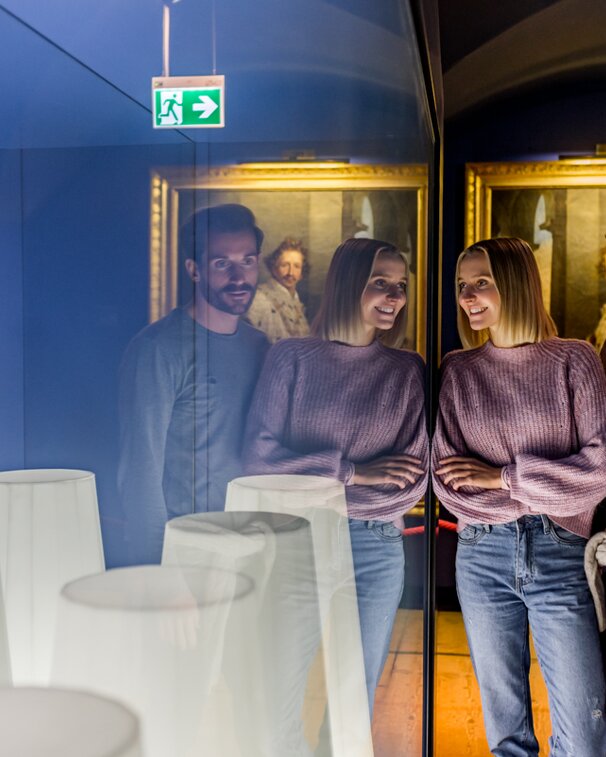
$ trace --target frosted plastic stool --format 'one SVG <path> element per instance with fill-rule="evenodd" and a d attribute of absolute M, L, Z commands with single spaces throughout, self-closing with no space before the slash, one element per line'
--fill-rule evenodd
<path fill-rule="evenodd" d="M 313 552 L 309 522 L 298 516 L 261 512 L 212 512 L 185 516 L 171 520 L 166 525 L 162 563 L 216 567 L 242 572 L 254 578 L 255 587 L 244 602 L 232 606 L 226 629 L 222 671 L 229 694 L 228 704 L 214 711 L 211 722 L 218 725 L 214 752 L 232 757 L 280 757 L 312 755 L 304 736 L 302 715 L 309 665 L 307 649 L 316 647 L 320 638 L 320 624 Z M 226 744 L 226 734 L 233 734 L 234 738 Z"/>
<path fill-rule="evenodd" d="M 141 757 L 138 721 L 134 714 L 117 702 L 79 691 L 44 688 L 10 688 L 0 690 L 0 757 Z"/>
<path fill-rule="evenodd" d="M 55 655 L 51 678 L 53 685 L 87 689 L 122 701 L 140 717 L 145 757 L 187 757 L 207 753 L 205 735 L 201 721 L 208 697 L 220 669 L 225 625 L 232 604 L 241 601 L 252 589 L 252 580 L 230 571 L 154 565 L 115 569 L 70 583 L 62 589 L 58 615 Z"/>
<path fill-rule="evenodd" d="M 322 644 L 330 725 L 332 753 L 333 757 L 372 757 L 373 751 L 355 585 L 355 580 L 344 486 L 336 480 L 314 476 L 279 475 L 242 477 L 235 479 L 227 486 L 226 511 L 259 511 L 291 514 L 303 517 L 310 523 L 322 628 Z"/>
<path fill-rule="evenodd" d="M 10 659 L 8 647 L 8 637 L 6 623 L 3 597 L 2 592 L 2 582 L 0 579 L 0 687 L 10 686 L 12 682 Z"/>
<path fill-rule="evenodd" d="M 0 474 L 0 575 L 4 596 L 9 651 L 13 684 L 18 685 L 44 685 L 48 683 L 53 645 L 53 637 L 59 593 L 65 582 L 105 569 L 104 563 L 94 474 L 86 471 L 52 469 L 6 471 Z"/>

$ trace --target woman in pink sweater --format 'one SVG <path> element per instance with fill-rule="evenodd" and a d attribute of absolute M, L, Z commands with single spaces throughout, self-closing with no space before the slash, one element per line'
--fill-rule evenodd
<path fill-rule="evenodd" d="M 500 238 L 479 242 L 463 252 L 457 262 L 458 328 L 465 349 L 448 354 L 443 363 L 439 415 L 432 456 L 435 489 L 441 502 L 459 519 L 456 582 L 475 671 L 480 685 L 487 738 L 492 753 L 501 757 L 534 757 L 540 752 L 533 728 L 529 683 L 529 627 L 549 694 L 552 721 L 551 756 L 587 757 L 606 755 L 605 688 L 594 607 L 584 574 L 583 557 L 595 507 L 606 494 L 606 379 L 597 356 L 587 342 L 557 339 L 555 325 L 543 306 L 539 273 L 531 248 L 523 240 Z"/>
<path fill-rule="evenodd" d="M 372 712 L 375 689 L 386 659 L 393 623 L 404 585 L 404 557 L 401 529 L 404 515 L 425 493 L 428 464 L 428 445 L 424 409 L 423 362 L 418 354 L 401 349 L 405 339 L 407 268 L 404 255 L 388 243 L 365 239 L 349 239 L 337 248 L 328 271 L 321 308 L 313 328 L 315 337 L 284 339 L 271 348 L 257 386 L 249 419 L 245 450 L 247 472 L 320 475 L 337 479 L 345 485 L 369 703 Z"/>

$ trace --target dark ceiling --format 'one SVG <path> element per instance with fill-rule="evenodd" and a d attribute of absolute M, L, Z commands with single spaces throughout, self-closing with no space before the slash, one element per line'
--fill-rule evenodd
<path fill-rule="evenodd" d="M 438 5 L 444 92 L 445 116 L 449 119 L 496 101 L 520 95 L 546 97 L 557 88 L 572 90 L 603 86 L 606 79 L 606 0 L 444 0 L 436 0 Z"/>
<path fill-rule="evenodd" d="M 438 0 L 440 24 L 441 50 L 443 72 L 447 71 L 456 63 L 474 50 L 524 19 L 545 8 L 558 2 L 558 0 L 502 0 L 498 2 L 491 0 Z"/>

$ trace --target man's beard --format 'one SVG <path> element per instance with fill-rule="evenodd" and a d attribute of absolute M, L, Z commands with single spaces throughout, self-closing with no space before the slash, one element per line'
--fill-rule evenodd
<path fill-rule="evenodd" d="M 216 310 L 233 315 L 242 315 L 247 312 L 251 305 L 255 294 L 255 288 L 248 284 L 234 285 L 236 284 L 229 284 L 219 289 L 212 289 L 205 280 L 201 285 L 201 291 L 208 304 L 215 308 Z M 224 295 L 229 295 L 230 292 L 250 292 L 250 297 L 245 302 L 230 302 L 224 298 Z"/>

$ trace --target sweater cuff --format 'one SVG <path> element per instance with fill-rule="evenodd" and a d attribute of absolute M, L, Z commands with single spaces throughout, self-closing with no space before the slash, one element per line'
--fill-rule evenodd
<path fill-rule="evenodd" d="M 501 469 L 501 476 L 502 488 L 503 488 L 509 491 L 511 490 L 510 474 L 508 466 L 503 466 Z"/>

